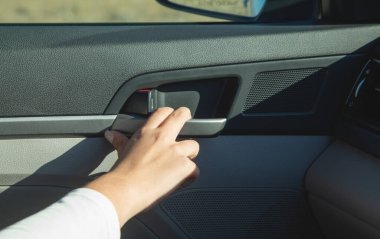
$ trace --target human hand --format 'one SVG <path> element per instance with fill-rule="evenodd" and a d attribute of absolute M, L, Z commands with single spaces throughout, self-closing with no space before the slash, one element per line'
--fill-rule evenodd
<path fill-rule="evenodd" d="M 176 110 L 169 108 L 162 108 L 158 109 L 150 116 L 145 125 L 128 140 L 124 135 L 118 132 L 110 131 L 106 132 L 106 138 L 110 141 L 117 151 L 119 159 L 111 171 L 90 183 L 86 187 L 96 190 L 108 197 L 114 205 L 119 217 L 121 226 L 127 221 L 134 216 L 145 209 L 150 207 L 163 197 L 173 191 L 187 179 L 198 176 L 199 170 L 193 160 L 197 155 L 199 151 L 199 144 L 193 140 L 176 141 L 177 136 L 184 125 L 191 117 L 189 109 L 183 107 Z"/>

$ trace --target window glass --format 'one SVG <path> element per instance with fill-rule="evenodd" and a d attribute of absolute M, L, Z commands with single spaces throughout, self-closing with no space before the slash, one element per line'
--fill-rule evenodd
<path fill-rule="evenodd" d="M 220 19 L 210 18 L 183 12 L 167 8 L 161 5 L 154 0 L 0 0 L 0 22 L 3 23 L 112 23 L 118 22 L 122 23 L 143 22 L 208 22 L 221 21 Z"/>
<path fill-rule="evenodd" d="M 184 22 L 219 22 L 224 20 L 188 13 L 162 6 L 155 0 L 0 0 L 0 23 L 110 23 L 169 22 L 173 23 Z M 315 17 L 316 8 L 318 0 L 267 0 L 264 9 L 257 22 L 275 22 L 307 20 Z M 220 6 L 226 6 L 229 13 L 241 14 L 246 8 L 247 0 L 202 0 L 212 6 L 218 5 L 214 3 L 227 3 Z M 176 2 L 190 6 L 194 6 L 199 0 L 176 0 Z M 232 6 L 237 9 L 231 9 Z M 222 8 L 218 10 L 227 10 Z"/>

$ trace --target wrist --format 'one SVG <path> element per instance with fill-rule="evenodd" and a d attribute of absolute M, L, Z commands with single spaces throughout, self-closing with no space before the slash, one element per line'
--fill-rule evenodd
<path fill-rule="evenodd" d="M 135 195 L 132 188 L 129 184 L 126 176 L 121 176 L 116 173 L 110 172 L 103 175 L 84 187 L 95 190 L 102 194 L 109 199 L 112 203 L 118 216 L 119 221 L 121 227 L 129 220 L 138 213 L 136 200 L 138 195 Z"/>

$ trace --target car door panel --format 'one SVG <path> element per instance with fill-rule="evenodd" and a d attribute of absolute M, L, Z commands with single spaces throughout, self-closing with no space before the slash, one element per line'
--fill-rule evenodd
<path fill-rule="evenodd" d="M 124 104 L 135 91 L 146 88 L 155 88 L 168 83 L 176 85 L 182 82 L 205 82 L 209 79 L 219 81 L 232 77 L 237 83 L 236 91 L 228 102 L 226 126 L 219 136 L 199 139 L 201 151 L 197 161 L 201 170 L 199 179 L 186 188 L 182 188 L 151 210 L 138 215 L 123 230 L 123 237 L 128 238 L 324 238 L 308 204 L 303 179 L 308 169 L 314 161 L 331 143 L 333 130 L 337 115 L 380 33 L 380 27 L 376 25 L 344 26 L 284 26 L 229 24 L 191 24 L 187 25 L 8 25 L 0 25 L 0 81 L 2 85 L 0 99 L 3 103 L 0 109 L 0 184 L 3 191 L 0 195 L 0 219 L 2 228 L 45 207 L 72 189 L 83 185 L 101 173 L 109 170 L 117 157 L 102 137 L 102 132 L 113 124 L 117 115 L 122 113 Z"/>
<path fill-rule="evenodd" d="M 378 210 L 379 192 L 377 183 L 380 176 L 380 167 L 379 160 L 380 152 L 379 121 L 380 117 L 378 104 L 380 100 L 379 89 L 380 83 L 379 44 L 372 51 L 357 77 L 356 83 L 352 87 L 352 89 L 336 125 L 334 134 L 335 140 L 326 150 L 312 165 L 306 174 L 306 186 L 310 203 L 315 214 L 327 238 L 379 238 Z"/>
<path fill-rule="evenodd" d="M 308 26 L 292 26 L 291 27 L 230 25 L 146 26 L 62 26 L 58 28 L 54 26 L 4 26 L 0 27 L 1 43 L 0 57 L 4 59 L 1 64 L 3 94 L 1 100 L 4 104 L 0 112 L 3 117 L 17 116 L 78 115 L 94 115 L 103 114 L 115 93 L 124 82 L 138 75 L 160 71 L 207 66 L 324 56 L 366 53 L 378 36 L 379 26 L 338 27 Z"/>
<path fill-rule="evenodd" d="M 278 233 L 275 237 L 286 235 L 294 237 L 311 236 L 318 234 L 314 220 L 309 213 L 303 189 L 303 179 L 304 173 L 311 163 L 330 142 L 330 138 L 325 136 L 221 136 L 216 138 L 198 140 L 203 147 L 197 162 L 202 173 L 199 179 L 190 186 L 177 192 L 152 211 L 143 214 L 137 218 L 155 234 L 160 236 L 168 234 L 173 238 L 187 237 L 198 238 L 208 238 L 221 237 L 220 225 L 228 232 L 226 236 L 233 234 L 238 238 L 245 237 L 251 238 L 260 235 L 267 237 L 272 236 L 272 229 Z M 2 158 L 13 158 L 3 165 L 0 178 L 3 185 L 12 185 L 0 194 L 0 209 L 3 215 L 8 215 L 6 220 L 2 220 L 3 226 L 8 225 L 43 208 L 70 190 L 86 183 L 96 174 L 109 170 L 117 158 L 115 153 L 107 155 L 110 151 L 110 146 L 101 138 L 50 138 L 44 139 L 37 138 L 33 139 L 16 139 L 2 140 L 0 147 L 3 153 Z M 200 225 L 210 223 L 207 231 L 196 231 L 195 228 L 203 229 Z M 136 224 L 126 226 L 126 233 L 135 230 Z M 210 207 L 205 211 L 200 205 L 215 205 L 220 210 Z M 260 230 L 252 232 L 252 225 L 260 224 Z M 103 158 L 107 158 L 98 166 Z M 268 215 L 264 218 L 263 211 Z M 182 221 L 185 213 L 186 220 Z"/>
<path fill-rule="evenodd" d="M 151 213 L 156 214 L 157 218 L 169 217 L 172 221 L 167 224 L 172 227 L 179 227 L 185 235 L 177 234 L 173 237 L 208 238 L 255 238 L 259 237 L 268 238 L 280 238 L 287 237 L 300 238 L 304 237 L 313 238 L 318 238 L 318 232 L 314 220 L 309 213 L 304 196 L 303 185 L 304 172 L 315 158 L 330 142 L 329 137 L 317 136 L 305 137 L 299 136 L 222 136 L 215 139 L 203 139 L 199 141 L 203 148 L 200 153 L 197 163 L 201 171 L 199 179 L 188 187 L 173 194 Z M 159 235 L 167 228 L 162 225 L 156 226 L 158 220 L 166 221 L 162 219 L 150 220 L 151 214 L 147 213 L 140 217 L 142 221 Z"/>
<path fill-rule="evenodd" d="M 221 81 L 230 78 L 237 81 L 237 92 L 227 100 L 231 104 L 227 104 L 221 98 L 217 104 L 205 110 L 213 111 L 220 104 L 225 112 L 222 117 L 229 118 L 224 132 L 230 134 L 250 134 L 254 133 L 269 134 L 304 134 L 327 133 L 332 130 L 333 119 L 337 113 L 335 109 L 342 104 L 365 58 L 360 55 L 351 55 L 349 56 L 339 56 L 312 58 L 219 66 L 186 70 L 167 71 L 140 75 L 129 80 L 120 87 L 108 105 L 103 115 L 65 116 L 63 112 L 61 116 L 46 116 L 10 117 L 0 119 L 0 135 L 21 135 L 97 135 L 113 124 L 117 114 L 122 113 L 123 107 L 133 93 L 140 89 L 153 88 L 170 83 L 180 88 L 182 82 L 192 83 L 192 82 Z M 200 99 L 217 89 L 207 88 Z M 200 104 L 197 104 L 195 108 L 199 108 Z M 178 93 L 184 92 L 178 89 Z"/>
<path fill-rule="evenodd" d="M 315 214 L 322 221 L 321 225 L 328 238 L 356 238 L 360 237 L 371 238 L 378 238 L 379 234 L 378 215 L 378 202 L 379 194 L 377 185 L 379 174 L 379 162 L 377 158 L 342 141 L 336 141 L 321 155 L 308 172 L 306 180 L 306 185 L 310 194 L 309 198 Z"/>

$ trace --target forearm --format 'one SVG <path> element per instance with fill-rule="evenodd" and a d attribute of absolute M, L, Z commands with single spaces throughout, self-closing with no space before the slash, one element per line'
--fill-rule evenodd
<path fill-rule="evenodd" d="M 97 191 L 109 199 L 112 203 L 116 211 L 121 228 L 128 220 L 130 220 L 134 216 L 141 211 L 137 204 L 137 202 L 142 200 L 142 198 L 134 193 L 130 183 L 123 177 L 111 172 L 103 175 L 84 187 Z"/>

